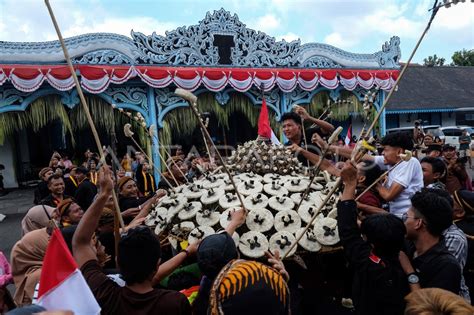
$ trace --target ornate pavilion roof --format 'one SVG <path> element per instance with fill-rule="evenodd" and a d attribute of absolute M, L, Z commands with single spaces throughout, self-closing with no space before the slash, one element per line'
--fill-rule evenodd
<path fill-rule="evenodd" d="M 92 93 L 99 93 L 105 90 L 110 83 L 120 84 L 137 77 L 150 86 L 161 88 L 173 83 L 180 87 L 192 90 L 202 85 L 213 91 L 220 91 L 229 85 L 239 91 L 246 91 L 253 85 L 263 85 L 265 90 L 270 90 L 276 85 L 287 93 L 298 86 L 308 91 L 320 84 L 332 90 L 341 84 L 350 91 L 358 86 L 368 89 L 376 85 L 386 90 L 392 86 L 398 74 L 400 55 L 400 39 L 395 36 L 382 46 L 382 50 L 371 54 L 361 54 L 351 53 L 326 44 L 314 43 L 301 44 L 300 40 L 288 42 L 284 40 L 279 41 L 265 33 L 247 28 L 236 15 L 221 9 L 207 15 L 198 24 L 169 31 L 163 36 L 155 34 L 147 35 L 132 31 L 131 37 L 107 33 L 86 34 L 65 39 L 67 47 L 86 90 Z M 19 91 L 30 92 L 38 88 L 46 81 L 58 90 L 70 90 L 74 85 L 68 72 L 59 41 L 39 42 L 0 42 L 0 85 L 10 80 Z"/>

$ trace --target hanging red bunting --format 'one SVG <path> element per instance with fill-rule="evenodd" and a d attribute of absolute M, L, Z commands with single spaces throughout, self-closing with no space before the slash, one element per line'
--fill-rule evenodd
<path fill-rule="evenodd" d="M 384 90 L 388 90 L 392 88 L 399 74 L 398 70 L 311 69 L 285 69 L 228 68 L 182 67 L 128 66 L 100 66 L 78 65 L 75 70 L 80 74 L 81 86 L 90 93 L 100 93 L 107 89 L 110 84 L 121 84 L 137 76 L 148 85 L 157 88 L 163 88 L 173 83 L 178 87 L 193 91 L 202 86 L 209 90 L 217 92 L 229 86 L 240 92 L 245 92 L 254 85 L 269 90 L 276 86 L 284 92 L 292 92 L 298 85 L 301 89 L 311 91 L 320 85 L 330 89 L 334 89 L 341 85 L 347 90 L 352 90 L 359 86 L 368 89 L 377 86 Z M 72 90 L 74 83 L 67 66 L 49 65 L 0 65 L 0 86 L 9 80 L 18 90 L 25 92 L 32 92 L 40 88 L 44 81 L 60 91 Z"/>

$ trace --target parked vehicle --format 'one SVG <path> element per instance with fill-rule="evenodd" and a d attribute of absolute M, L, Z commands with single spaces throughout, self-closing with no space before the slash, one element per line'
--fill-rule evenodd
<path fill-rule="evenodd" d="M 425 125 L 427 126 L 422 126 L 424 133 L 433 135 L 433 137 L 438 137 L 442 140 L 444 141 L 445 136 L 441 130 L 439 125 Z M 411 137 L 413 133 L 413 126 L 409 127 L 407 127 L 393 128 L 387 129 L 387 134 L 393 133 L 396 132 L 409 133 Z"/>
<path fill-rule="evenodd" d="M 467 130 L 469 135 L 470 135 L 471 139 L 474 140 L 474 127 L 470 126 L 461 125 L 459 126 L 458 127 L 464 130 L 465 129 Z"/>
<path fill-rule="evenodd" d="M 472 140 L 472 133 L 470 133 L 468 128 L 464 127 L 456 126 L 448 126 L 446 127 L 442 127 L 441 126 L 440 131 L 441 129 L 445 136 L 445 144 L 449 144 L 456 147 L 457 151 L 459 148 L 459 136 L 461 136 L 464 129 L 468 129 L 468 135 L 470 135 Z"/>

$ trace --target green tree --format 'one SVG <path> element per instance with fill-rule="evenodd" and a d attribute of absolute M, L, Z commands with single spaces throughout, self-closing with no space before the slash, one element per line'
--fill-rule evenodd
<path fill-rule="evenodd" d="M 446 58 L 439 58 L 435 53 L 433 56 L 429 56 L 423 60 L 424 62 L 424 66 L 430 67 L 439 66 L 443 66 L 446 60 L 444 59 Z"/>
<path fill-rule="evenodd" d="M 474 49 L 468 50 L 464 49 L 461 51 L 455 51 L 452 57 L 452 61 L 451 65 L 454 66 L 474 66 Z"/>

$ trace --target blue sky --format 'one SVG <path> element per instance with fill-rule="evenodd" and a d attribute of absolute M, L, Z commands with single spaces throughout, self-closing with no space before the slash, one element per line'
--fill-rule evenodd
<path fill-rule="evenodd" d="M 92 32 L 110 32 L 129 35 L 131 29 L 148 35 L 155 31 L 160 35 L 179 26 L 196 24 L 204 18 L 206 12 L 224 8 L 233 13 L 237 13 L 241 21 L 251 28 L 262 31 L 279 39 L 293 40 L 300 38 L 302 43 L 315 42 L 327 43 L 351 52 L 364 53 L 373 53 L 380 50 L 383 43 L 395 34 L 401 38 L 402 62 L 407 59 L 429 18 L 428 9 L 432 6 L 433 0 L 242 0 L 227 0 L 223 1 L 205 0 L 186 1 L 182 0 L 129 1 L 117 0 L 50 0 L 65 37 Z M 426 56 L 436 54 L 445 58 L 450 62 L 452 53 L 463 48 L 474 49 L 474 3 L 468 1 L 447 9 L 443 7 L 438 14 L 429 32 L 413 60 L 420 63 Z M 56 36 L 43 1 L 39 0 L 0 0 L 0 40 L 9 41 L 36 41 L 55 40 Z"/>

